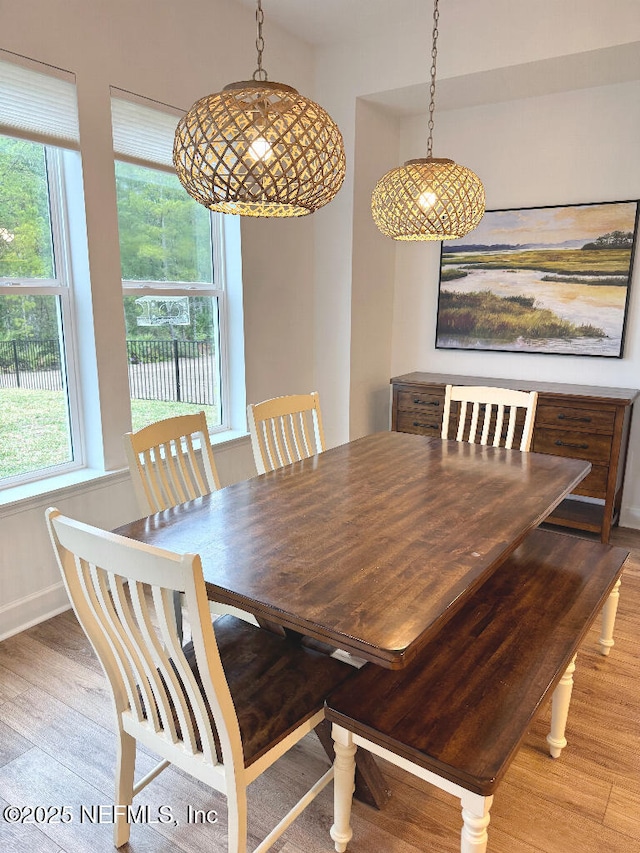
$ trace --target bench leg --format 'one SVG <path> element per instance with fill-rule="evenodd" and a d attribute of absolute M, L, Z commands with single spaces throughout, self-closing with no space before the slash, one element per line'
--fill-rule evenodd
<path fill-rule="evenodd" d="M 352 836 L 350 821 L 355 774 L 355 757 L 356 749 L 351 733 L 333 723 L 332 732 L 335 753 L 334 766 L 334 822 L 330 830 L 331 837 L 335 843 L 335 850 L 339 853 L 344 853 Z"/>
<path fill-rule="evenodd" d="M 468 792 L 461 798 L 463 825 L 461 836 L 461 853 L 486 853 L 488 838 L 487 828 L 490 821 L 490 810 L 493 800 L 493 796 L 484 797 L 478 794 Z"/>
<path fill-rule="evenodd" d="M 602 619 L 601 636 L 599 640 L 601 654 L 606 656 L 609 654 L 610 648 L 614 645 L 613 634 L 619 599 L 619 591 L 621 583 L 621 579 L 618 579 L 603 608 L 602 613 Z"/>
<path fill-rule="evenodd" d="M 567 745 L 565 734 L 566 725 L 573 686 L 573 674 L 575 670 L 575 654 L 553 693 L 552 704 L 551 730 L 546 739 L 550 748 L 550 753 L 553 758 L 559 757 L 563 748 Z"/>

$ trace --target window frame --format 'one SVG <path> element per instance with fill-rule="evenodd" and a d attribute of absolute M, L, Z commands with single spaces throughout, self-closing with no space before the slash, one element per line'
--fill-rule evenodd
<path fill-rule="evenodd" d="M 69 473 L 86 467 L 85 448 L 82 419 L 79 374 L 77 362 L 76 321 L 76 309 L 73 282 L 67 198 L 65 183 L 65 156 L 76 153 L 36 139 L 29 139 L 25 136 L 14 136 L 4 131 L 3 136 L 21 139 L 42 147 L 44 152 L 50 219 L 52 253 L 55 277 L 48 279 L 40 279 L 0 276 L 0 297 L 6 295 L 40 295 L 55 296 L 59 298 L 58 331 L 60 345 L 62 389 L 65 395 L 68 414 L 68 437 L 72 457 L 69 461 L 23 473 L 0 478 L 0 491 L 17 486 Z"/>

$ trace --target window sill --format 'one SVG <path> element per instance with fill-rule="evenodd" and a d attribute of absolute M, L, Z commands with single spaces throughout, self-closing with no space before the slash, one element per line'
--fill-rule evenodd
<path fill-rule="evenodd" d="M 220 432 L 215 432 L 210 435 L 210 441 L 214 449 L 223 445 L 231 447 L 236 444 L 242 443 L 249 438 L 249 433 L 245 430 L 240 430 L 228 429 Z"/>
<path fill-rule="evenodd" d="M 59 497 L 73 493 L 86 484 L 93 484 L 99 487 L 125 480 L 129 477 L 128 467 L 107 472 L 97 469 L 83 468 L 70 472 L 9 487 L 0 491 L 0 517 L 5 517 L 42 505 L 46 501 L 55 502 Z M 248 432 L 239 430 L 227 430 L 211 435 L 211 443 L 215 450 L 223 450 L 248 440 Z"/>

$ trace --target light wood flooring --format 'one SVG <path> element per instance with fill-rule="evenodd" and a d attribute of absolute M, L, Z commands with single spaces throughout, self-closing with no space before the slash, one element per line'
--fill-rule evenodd
<path fill-rule="evenodd" d="M 640 531 L 615 530 L 613 541 L 633 550 L 623 577 L 614 646 L 608 659 L 597 652 L 598 624 L 593 627 L 580 650 L 567 732 L 569 744 L 558 761 L 550 758 L 544 744 L 549 722 L 549 706 L 542 709 L 496 794 L 489 829 L 489 853 L 640 853 L 640 666 L 637 655 L 640 636 Z M 114 746 L 111 723 L 112 708 L 101 669 L 70 611 L 0 643 L 0 811 L 7 805 L 48 807 L 52 817 L 57 807 L 69 806 L 72 822 L 35 825 L 12 824 L 0 818 L 0 853 L 99 853 L 113 850 L 108 808 L 113 798 Z M 459 850 L 460 813 L 457 800 L 383 762 L 382 767 L 393 797 L 381 812 L 357 802 L 354 807 L 352 853 L 454 853 Z M 171 767 L 155 780 L 138 799 L 149 806 L 148 818 L 157 822 L 161 805 L 169 808 L 178 825 L 150 822 L 133 826 L 131 843 L 122 849 L 131 853 L 226 852 L 226 809 L 223 797 Z M 250 841 L 255 846 L 328 763 L 316 738 L 311 734 L 250 787 Z M 272 848 L 283 853 L 319 853 L 334 849 L 328 836 L 332 807 L 330 785 Z M 188 808 L 217 812 L 217 822 L 206 825 L 187 823 Z M 99 824 L 81 822 L 81 808 L 105 806 Z M 139 754 L 138 773 L 147 772 L 155 763 L 148 753 Z"/>

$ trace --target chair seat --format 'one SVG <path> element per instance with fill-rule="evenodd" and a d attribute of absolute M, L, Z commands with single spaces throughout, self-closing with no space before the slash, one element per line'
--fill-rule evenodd
<path fill-rule="evenodd" d="M 310 718 L 322 708 L 326 697 L 356 672 L 352 667 L 293 641 L 228 615 L 214 621 L 214 629 L 224 671 L 237 712 L 244 753 L 245 766 L 249 766 L 285 737 L 303 721 Z M 196 664 L 193 645 L 190 641 L 182 649 L 202 691 L 202 686 Z M 212 726 L 213 718 L 209 711 Z"/>

